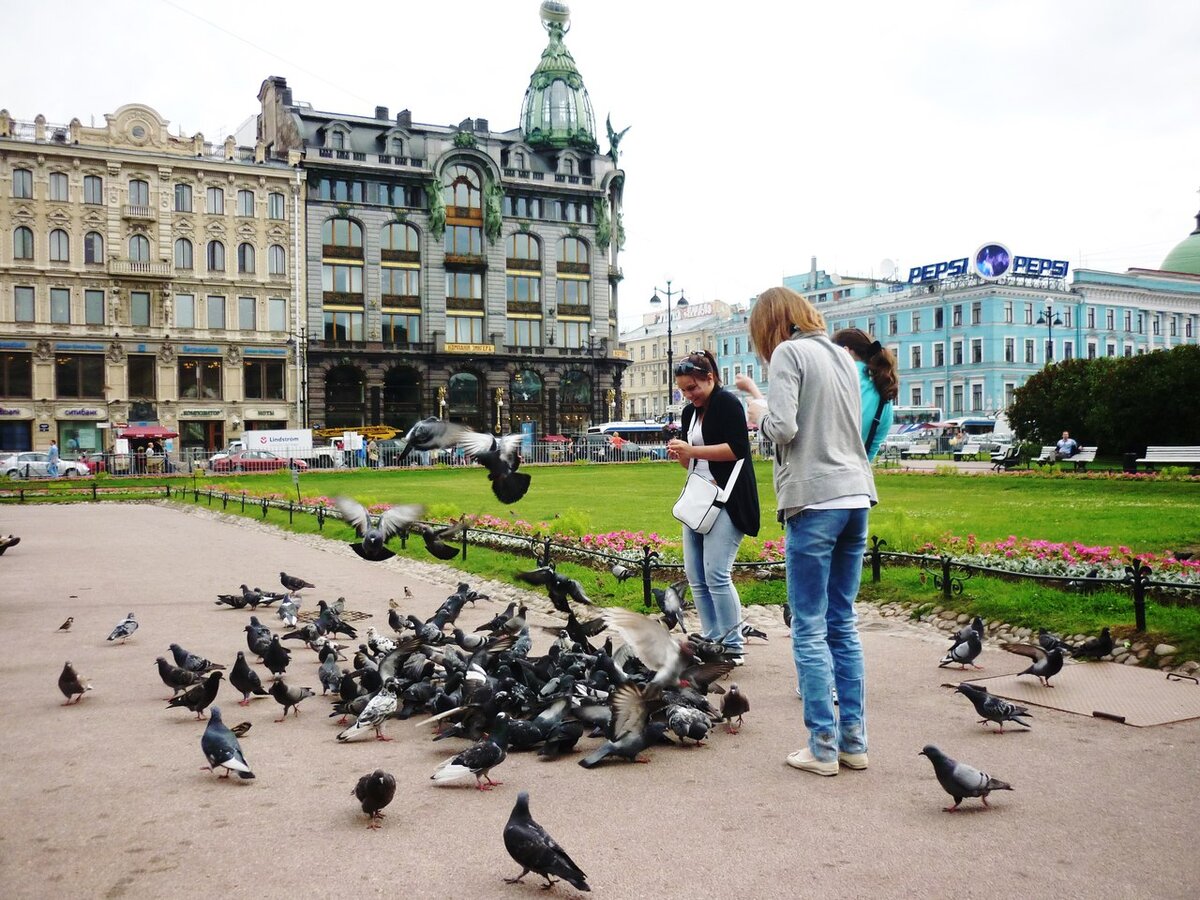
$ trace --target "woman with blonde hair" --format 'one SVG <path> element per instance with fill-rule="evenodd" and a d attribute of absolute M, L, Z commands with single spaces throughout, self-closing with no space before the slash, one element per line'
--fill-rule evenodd
<path fill-rule="evenodd" d="M 751 394 L 749 417 L 775 446 L 775 487 L 780 518 L 785 522 L 787 591 L 792 620 L 793 654 L 802 689 L 807 745 L 786 757 L 791 767 L 825 776 L 837 775 L 841 764 L 853 769 L 867 769 L 864 662 L 854 606 L 861 575 L 869 509 L 878 499 L 860 428 L 862 415 L 858 372 L 850 356 L 828 338 L 823 317 L 804 297 L 786 288 L 773 287 L 759 295 L 749 319 L 750 338 L 761 360 L 770 367 L 767 399 L 749 377 L 739 376 L 736 386 Z M 835 710 L 834 689 L 840 704 Z"/>

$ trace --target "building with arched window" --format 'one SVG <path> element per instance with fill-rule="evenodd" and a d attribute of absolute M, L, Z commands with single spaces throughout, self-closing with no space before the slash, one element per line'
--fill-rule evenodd
<path fill-rule="evenodd" d="M 324 428 L 387 425 L 403 430 L 427 415 L 443 416 L 485 430 L 582 431 L 617 407 L 627 355 L 618 347 L 617 314 L 624 172 L 618 167 L 619 134 L 611 134 L 609 152 L 600 153 L 591 101 L 564 39 L 570 23 L 562 4 L 543 4 L 542 17 L 548 40 L 527 87 L 516 128 L 494 132 L 484 118 L 465 118 L 456 126 L 419 124 L 407 108 L 394 117 L 381 105 L 372 117 L 326 112 L 295 100 L 284 77 L 267 78 L 259 92 L 258 136 L 272 159 L 301 155 L 306 173 L 306 309 L 310 423 Z"/>

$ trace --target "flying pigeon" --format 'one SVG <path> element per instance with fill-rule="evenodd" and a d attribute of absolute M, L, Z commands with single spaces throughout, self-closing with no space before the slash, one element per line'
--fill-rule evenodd
<path fill-rule="evenodd" d="M 652 593 L 660 609 L 663 613 L 663 620 L 670 632 L 677 625 L 682 632 L 686 633 L 686 628 L 683 611 L 684 607 L 683 597 L 688 585 L 687 580 L 681 580 L 669 585 L 666 589 L 652 588 Z"/>
<path fill-rule="evenodd" d="M 430 778 L 439 784 L 473 775 L 476 779 L 477 790 L 488 790 L 503 783 L 494 781 L 490 777 L 490 770 L 504 762 L 507 755 L 508 743 L 508 715 L 500 711 L 495 717 L 494 726 L 491 733 L 454 757 L 441 764 Z"/>
<path fill-rule="evenodd" d="M 1098 637 L 1090 638 L 1080 645 L 1071 650 L 1072 655 L 1077 658 L 1084 658 L 1099 659 L 1111 653 L 1114 646 L 1109 627 L 1104 627 Z"/>
<path fill-rule="evenodd" d="M 422 537 L 426 550 L 434 557 L 444 561 L 451 559 L 459 554 L 459 548 L 451 546 L 448 542 L 457 538 L 472 523 L 465 516 L 463 519 L 445 526 L 432 526 L 417 522 L 412 523 L 406 527 L 409 532 L 418 534 Z"/>
<path fill-rule="evenodd" d="M 990 792 L 998 790 L 1013 790 L 1012 786 L 972 767 L 948 757 L 934 745 L 927 745 L 917 754 L 926 756 L 932 763 L 938 780 L 942 787 L 955 801 L 954 806 L 943 808 L 948 812 L 954 812 L 966 797 L 980 797 L 985 807 L 989 805 L 986 798 Z"/>
<path fill-rule="evenodd" d="M 307 687 L 290 687 L 281 678 L 272 685 L 269 692 L 283 708 L 283 714 L 281 718 L 274 720 L 276 723 L 285 721 L 289 708 L 293 710 L 294 716 L 298 716 L 298 704 L 308 697 L 315 696 L 315 692 Z"/>
<path fill-rule="evenodd" d="M 967 634 L 964 640 L 955 642 L 940 662 L 938 667 L 945 667 L 952 664 L 959 664 L 964 670 L 968 665 L 976 669 L 983 669 L 973 662 L 982 653 L 982 642 L 979 634 L 972 629 L 966 629 Z"/>
<path fill-rule="evenodd" d="M 229 674 L 229 681 L 232 687 L 243 694 L 243 698 L 237 705 L 242 706 L 249 706 L 251 695 L 265 696 L 269 694 L 263 687 L 258 673 L 251 668 L 242 651 L 238 651 L 236 660 Z"/>
<path fill-rule="evenodd" d="M 345 521 L 355 530 L 361 540 L 349 545 L 363 560 L 378 561 L 389 559 L 396 554 L 385 546 L 388 540 L 400 534 L 407 525 L 417 519 L 423 512 L 423 507 L 417 504 L 396 506 L 384 511 L 374 523 L 370 514 L 362 504 L 348 497 L 336 497 L 335 505 Z"/>
<path fill-rule="evenodd" d="M 65 632 L 69 631 L 73 623 L 74 618 L 69 616 L 57 630 L 61 632 Z"/>
<path fill-rule="evenodd" d="M 555 609 L 566 614 L 571 613 L 570 600 L 589 606 L 595 605 L 587 596 L 580 581 L 558 573 L 550 566 L 544 566 L 531 571 L 517 573 L 517 577 L 529 584 L 545 586 L 549 597 Z"/>
<path fill-rule="evenodd" d="M 173 665 L 160 655 L 156 661 L 160 677 L 164 684 L 173 690 L 173 696 L 187 688 L 203 681 L 202 675 Z"/>
<path fill-rule="evenodd" d="M 738 733 L 738 729 L 733 727 L 733 719 L 736 718 L 740 729 L 743 715 L 750 710 L 750 703 L 740 691 L 737 683 L 731 683 L 727 692 L 722 699 L 721 706 L 721 717 L 726 723 L 726 727 L 729 732 L 734 734 Z"/>
<path fill-rule="evenodd" d="M 517 472 L 520 464 L 519 448 L 524 436 L 520 434 L 511 434 L 500 437 L 485 433 L 468 431 L 457 442 L 459 447 L 487 470 L 494 495 L 503 503 L 515 503 L 526 495 L 532 478 L 528 474 Z"/>
<path fill-rule="evenodd" d="M 1023 719 L 1032 715 L 1026 707 L 1017 705 L 991 694 L 987 690 L 965 682 L 957 685 L 956 691 L 965 695 L 971 701 L 979 715 L 983 717 L 979 722 L 986 725 L 989 720 L 995 722 L 1000 726 L 998 734 L 1003 732 L 1003 723 L 1007 721 L 1014 722 L 1026 728 L 1031 728 L 1031 725 Z"/>
<path fill-rule="evenodd" d="M 79 702 L 86 691 L 91 690 L 92 686 L 88 680 L 79 676 L 73 667 L 71 662 L 67 661 L 58 679 L 58 686 L 60 690 L 67 699 L 63 705 L 71 705 Z M 72 697 L 76 698 L 72 702 Z"/>
<path fill-rule="evenodd" d="M 603 616 L 608 625 L 618 631 L 641 661 L 655 673 L 652 683 L 657 686 L 668 687 L 677 684 L 683 671 L 691 662 L 695 655 L 688 641 L 678 641 L 670 635 L 662 623 L 630 610 L 619 608 L 606 609 Z"/>
<path fill-rule="evenodd" d="M 362 811 L 370 817 L 368 829 L 378 829 L 381 825 L 380 820 L 385 814 L 381 811 L 393 800 L 396 790 L 395 776 L 380 769 L 360 777 L 352 793 L 360 801 Z"/>
<path fill-rule="evenodd" d="M 172 643 L 168 646 L 174 657 L 176 665 L 187 670 L 201 674 L 216 670 L 224 670 L 225 666 L 218 664 L 189 652 L 176 643 Z"/>
<path fill-rule="evenodd" d="M 203 710 L 213 703 L 217 695 L 222 675 L 221 671 L 212 671 L 205 680 L 189 688 L 182 693 L 168 701 L 168 708 L 174 708 L 184 707 L 196 713 L 197 720 L 205 719 Z"/>
<path fill-rule="evenodd" d="M 280 581 L 283 587 L 288 591 L 289 595 L 294 595 L 304 588 L 311 588 L 316 589 L 314 585 L 301 578 L 288 575 L 286 572 L 280 571 Z"/>
<path fill-rule="evenodd" d="M 660 721 L 649 722 L 650 706 L 642 692 L 634 684 L 623 684 L 610 693 L 609 702 L 612 712 L 609 728 L 609 739 L 592 753 L 578 762 L 581 767 L 592 769 L 612 754 L 634 762 L 649 762 L 639 758 L 638 754 L 652 744 L 662 741 L 668 725 Z"/>
<path fill-rule="evenodd" d="M 527 792 L 521 791 L 518 796 L 503 832 L 505 847 L 509 854 L 523 869 L 517 877 L 503 879 L 510 884 L 519 883 L 526 874 L 532 872 L 545 878 L 547 883 L 544 887 L 549 888 L 556 882 L 551 876 L 556 875 L 581 891 L 590 892 L 585 873 L 578 867 L 566 852 L 530 815 Z"/>
<path fill-rule="evenodd" d="M 247 763 L 237 738 L 229 728 L 223 723 L 219 706 L 212 706 L 211 715 L 201 739 L 201 747 L 208 764 L 209 770 L 215 772 L 217 768 L 223 768 L 227 771 L 220 778 L 228 778 L 231 772 L 237 772 L 240 779 L 255 779 L 254 775 Z"/>
<path fill-rule="evenodd" d="M 119 639 L 124 643 L 134 634 L 139 627 L 133 612 L 130 612 L 125 619 L 116 625 L 106 640 L 111 641 Z"/>
<path fill-rule="evenodd" d="M 1063 651 L 1057 648 L 1047 651 L 1039 645 L 1029 644 L 1001 643 L 1001 649 L 1033 659 L 1034 663 L 1017 675 L 1031 674 L 1039 678 L 1044 686 L 1053 687 L 1048 680 L 1063 669 Z"/>
<path fill-rule="evenodd" d="M 387 721 L 396 711 L 398 703 L 395 690 L 395 682 L 389 679 L 368 703 L 351 726 L 335 736 L 339 742 L 346 742 L 369 729 L 374 729 L 377 741 L 388 741 L 392 739 L 384 736 L 382 730 Z"/>

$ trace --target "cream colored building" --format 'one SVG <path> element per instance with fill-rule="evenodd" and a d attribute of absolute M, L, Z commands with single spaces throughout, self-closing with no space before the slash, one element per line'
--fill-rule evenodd
<path fill-rule="evenodd" d="M 295 160 L 267 162 L 262 148 L 239 148 L 230 136 L 223 145 L 206 144 L 203 135 L 175 136 L 155 109 L 131 103 L 106 116 L 100 127 L 47 125 L 43 117 L 21 123 L 0 109 L 0 450 L 45 449 L 54 438 L 67 456 L 77 450 L 108 449 L 119 425 L 160 425 L 179 434 L 173 449 L 200 452 L 218 448 L 247 428 L 295 426 L 304 416 L 297 390 L 300 360 L 290 336 L 298 332 L 298 288 L 304 278 L 302 191 L 304 177 Z"/>

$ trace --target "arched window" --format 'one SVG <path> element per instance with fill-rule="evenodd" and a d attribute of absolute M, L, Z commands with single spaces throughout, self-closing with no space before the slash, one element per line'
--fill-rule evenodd
<path fill-rule="evenodd" d="M 393 136 L 390 140 L 390 154 L 398 156 L 404 156 L 403 140 L 400 136 Z"/>
<path fill-rule="evenodd" d="M 140 206 L 145 207 L 149 206 L 149 184 L 145 180 L 139 179 L 131 179 L 129 182 L 128 202 L 130 206 Z"/>
<path fill-rule="evenodd" d="M 476 375 L 462 371 L 451 376 L 448 387 L 448 405 L 447 416 L 450 421 L 468 425 L 478 428 L 482 427 L 481 383 Z"/>
<path fill-rule="evenodd" d="M 268 194 L 268 218 L 274 220 L 284 220 L 286 217 L 286 201 L 284 193 L 273 192 Z"/>
<path fill-rule="evenodd" d="M 342 365 L 331 369 L 325 377 L 325 427 L 358 427 L 366 424 L 365 379 L 362 371 L 351 365 Z"/>
<path fill-rule="evenodd" d="M 50 232 L 49 239 L 49 260 L 53 262 L 69 262 L 70 255 L 69 246 L 69 237 L 66 231 L 59 229 L 55 229 Z"/>
<path fill-rule="evenodd" d="M 15 260 L 32 260 L 34 256 L 34 237 L 31 228 L 20 226 L 13 231 L 13 255 Z"/>
<path fill-rule="evenodd" d="M 224 215 L 224 190 L 218 187 L 209 187 L 206 191 L 206 210 L 207 214 Z"/>
<path fill-rule="evenodd" d="M 530 234 L 519 232 L 515 232 L 509 238 L 507 244 L 507 256 L 509 260 L 521 260 L 540 261 L 541 257 L 540 243 L 537 238 Z"/>
<path fill-rule="evenodd" d="M 283 246 L 275 244 L 270 246 L 268 255 L 269 267 L 269 274 L 272 276 L 287 276 L 287 256 L 285 248 Z"/>
<path fill-rule="evenodd" d="M 225 272 L 225 249 L 223 244 L 217 240 L 213 240 L 208 243 L 207 248 L 207 267 L 210 272 Z"/>
<path fill-rule="evenodd" d="M 148 238 L 143 235 L 135 234 L 129 239 L 129 246 L 130 260 L 137 262 L 150 262 L 150 246 Z"/>
<path fill-rule="evenodd" d="M 578 370 L 573 370 L 566 373 L 562 378 L 559 395 L 562 404 L 572 406 L 585 406 L 591 404 L 592 394 L 591 380 L 587 374 Z"/>
<path fill-rule="evenodd" d="M 24 168 L 17 168 L 13 170 L 12 193 L 13 198 L 24 199 L 32 199 L 33 195 L 33 184 L 32 171 Z"/>
<path fill-rule="evenodd" d="M 572 237 L 564 237 L 559 244 L 559 254 L 558 259 L 559 263 L 588 266 L 589 260 L 588 247 L 582 240 Z"/>
<path fill-rule="evenodd" d="M 194 264 L 193 259 L 193 246 L 191 240 L 184 238 L 180 238 L 175 241 L 174 250 L 175 264 L 176 268 L 186 270 L 191 270 Z"/>
<path fill-rule="evenodd" d="M 444 201 L 447 208 L 447 215 L 470 216 L 481 214 L 481 195 L 479 174 L 465 165 L 455 165 L 448 168 L 443 176 L 444 192 Z M 451 211 L 449 207 L 458 207 L 457 211 Z"/>
<path fill-rule="evenodd" d="M 49 176 L 49 200 L 56 201 L 65 202 L 69 200 L 69 182 L 67 173 L 57 172 L 52 172 Z"/>
<path fill-rule="evenodd" d="M 326 248 L 355 249 L 359 252 L 351 255 L 360 256 L 363 243 L 362 228 L 358 223 L 352 220 L 343 218 L 332 218 L 325 221 L 322 226 L 322 243 Z"/>
<path fill-rule="evenodd" d="M 345 145 L 345 134 L 339 130 L 333 130 L 330 135 L 330 146 L 335 149 L 344 149 Z"/>
<path fill-rule="evenodd" d="M 417 230 L 414 226 L 403 223 L 391 223 L 384 226 L 381 232 L 381 249 L 385 250 L 414 253 L 419 251 L 419 235 Z"/>
<path fill-rule="evenodd" d="M 408 429 L 421 418 L 421 380 L 419 372 L 415 369 L 407 366 L 398 366 L 388 370 L 384 375 L 383 394 L 383 415 L 385 423 L 402 431 Z"/>
<path fill-rule="evenodd" d="M 237 196 L 237 215 L 245 217 L 252 217 L 255 213 L 255 196 L 253 190 L 239 190 Z"/>
<path fill-rule="evenodd" d="M 510 394 L 513 404 L 540 404 L 542 399 L 543 381 L 537 373 L 529 369 L 518 370 L 513 376 L 510 387 Z"/>
<path fill-rule="evenodd" d="M 174 210 L 177 212 L 193 212 L 193 196 L 192 187 L 185 183 L 176 183 L 174 186 Z"/>
<path fill-rule="evenodd" d="M 85 263 L 90 264 L 100 264 L 104 263 L 104 241 L 103 236 L 98 232 L 92 231 L 85 234 L 84 243 Z"/>
<path fill-rule="evenodd" d="M 91 205 L 102 205 L 104 201 L 103 196 L 103 180 L 100 176 L 88 175 L 83 178 L 84 196 L 84 203 Z"/>
<path fill-rule="evenodd" d="M 238 270 L 239 274 L 255 274 L 255 250 L 252 244 L 248 243 L 240 243 L 237 252 Z"/>

